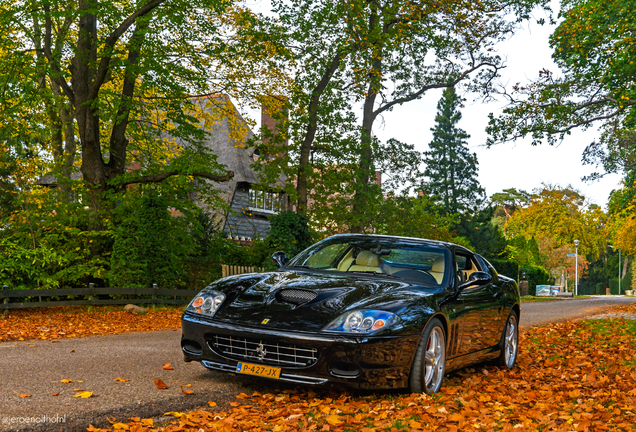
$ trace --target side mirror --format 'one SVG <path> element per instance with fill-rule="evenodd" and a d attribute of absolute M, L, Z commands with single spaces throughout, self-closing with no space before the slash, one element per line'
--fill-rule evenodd
<path fill-rule="evenodd" d="M 462 283 L 459 287 L 460 291 L 468 287 L 477 285 L 478 286 L 486 285 L 492 281 L 492 276 L 486 272 L 481 271 L 477 271 L 472 273 L 469 277 L 468 281 Z"/>
<path fill-rule="evenodd" d="M 273 261 L 277 264 L 279 268 L 285 266 L 285 265 L 287 261 L 287 256 L 285 252 L 281 251 L 276 251 L 272 256 Z"/>

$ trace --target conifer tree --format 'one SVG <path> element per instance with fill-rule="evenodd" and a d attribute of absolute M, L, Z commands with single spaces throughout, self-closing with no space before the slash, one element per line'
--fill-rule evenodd
<path fill-rule="evenodd" d="M 433 134 L 433 139 L 429 144 L 429 150 L 424 152 L 423 160 L 426 165 L 424 173 L 427 180 L 423 187 L 424 191 L 434 198 L 443 209 L 446 214 L 461 214 L 480 205 L 485 198 L 485 191 L 481 186 L 477 178 L 478 168 L 478 163 L 476 154 L 469 151 L 467 140 L 471 136 L 457 126 L 461 118 L 460 109 L 463 105 L 463 99 L 457 95 L 453 86 L 444 90 L 443 95 L 437 106 L 436 124 L 431 130 Z"/>

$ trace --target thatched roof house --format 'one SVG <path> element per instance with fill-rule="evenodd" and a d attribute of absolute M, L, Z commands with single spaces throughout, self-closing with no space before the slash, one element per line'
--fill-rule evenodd
<path fill-rule="evenodd" d="M 273 191 L 284 186 L 285 178 L 282 174 L 269 191 L 258 190 L 253 186 L 259 183 L 258 174 L 251 166 L 259 156 L 255 148 L 248 146 L 254 135 L 243 118 L 227 96 L 215 96 L 213 100 L 201 99 L 199 105 L 211 118 L 212 125 L 206 126 L 209 136 L 203 144 L 217 156 L 217 161 L 235 173 L 231 181 L 220 183 L 209 182 L 210 186 L 218 190 L 222 198 L 231 208 L 230 212 L 222 211 L 218 209 L 206 209 L 209 213 L 213 214 L 223 231 L 236 240 L 260 238 L 267 236 L 270 224 L 267 218 L 288 207 L 286 194 Z M 263 109 L 261 122 L 270 126 L 274 124 L 272 118 Z M 197 202 L 205 210 L 205 204 Z"/>

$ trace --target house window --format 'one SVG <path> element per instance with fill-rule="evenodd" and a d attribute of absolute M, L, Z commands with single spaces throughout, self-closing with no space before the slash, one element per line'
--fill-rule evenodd
<path fill-rule="evenodd" d="M 281 193 L 262 191 L 251 189 L 249 191 L 249 207 L 255 210 L 259 210 L 277 213 L 284 209 L 284 195 Z"/>

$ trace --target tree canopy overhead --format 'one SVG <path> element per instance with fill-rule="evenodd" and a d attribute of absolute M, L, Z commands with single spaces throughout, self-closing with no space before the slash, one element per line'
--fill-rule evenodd
<path fill-rule="evenodd" d="M 533 145 L 545 142 L 552 144 L 562 139 L 574 129 L 601 126 L 603 131 L 600 140 L 589 145 L 584 154 L 584 162 L 602 166 L 605 172 L 623 172 L 636 168 L 636 155 L 634 151 L 636 116 L 636 66 L 634 62 L 636 51 L 634 40 L 636 29 L 636 10 L 631 0 L 568 0 L 563 2 L 560 16 L 563 20 L 551 37 L 550 44 L 554 51 L 552 56 L 562 73 L 543 69 L 536 80 L 526 84 L 516 84 L 508 95 L 510 104 L 499 118 L 495 118 L 492 114 L 488 128 L 490 144 L 509 141 L 528 136 L 532 138 Z M 590 178 L 602 176 L 604 172 L 596 172 Z"/>
<path fill-rule="evenodd" d="M 373 136 L 376 120 L 395 107 L 423 97 L 428 91 L 452 87 L 462 82 L 467 88 L 485 96 L 490 94 L 504 61 L 495 52 L 496 44 L 510 36 L 536 7 L 548 8 L 544 0 L 525 0 L 512 3 L 498 0 L 476 1 L 398 1 L 394 0 L 333 2 L 318 0 L 305 0 L 291 4 L 280 1 L 274 3 L 280 19 L 270 32 L 273 40 L 279 40 L 291 50 L 294 60 L 290 66 L 296 79 L 293 94 L 289 101 L 291 149 L 282 165 L 297 167 L 298 208 L 303 211 L 311 198 L 307 195 L 324 180 L 323 166 L 356 164 L 348 189 L 351 198 L 348 228 L 354 231 L 364 231 L 372 228 L 366 215 L 373 214 L 373 207 L 384 194 L 375 183 L 377 166 L 376 149 L 380 145 Z"/>
<path fill-rule="evenodd" d="M 128 183 L 159 182 L 176 174 L 196 175 L 217 181 L 228 180 L 233 175 L 215 162 L 215 157 L 197 144 L 204 136 L 192 97 L 222 93 L 247 99 L 266 93 L 286 76 L 273 63 L 263 66 L 272 55 L 270 43 L 251 37 L 252 14 L 227 0 L 151 0 L 135 2 L 40 0 L 21 2 L 0 0 L 0 27 L 4 35 L 0 47 L 4 54 L 0 60 L 0 86 L 6 90 L 0 95 L 0 105 L 16 136 L 25 135 L 37 124 L 47 136 L 48 149 L 57 161 L 57 176 L 68 177 L 76 163 L 93 191 L 121 190 Z M 141 170 L 127 175 L 127 168 L 134 161 Z M 92 204 L 100 208 L 100 201 L 95 193 Z M 75 159 L 77 147 L 80 151 L 79 162 Z M 175 138 L 167 144 L 166 136 Z M 188 143 L 179 145 L 174 139 Z"/>

